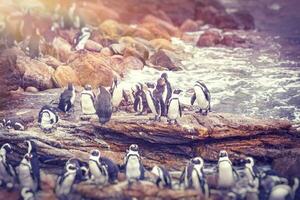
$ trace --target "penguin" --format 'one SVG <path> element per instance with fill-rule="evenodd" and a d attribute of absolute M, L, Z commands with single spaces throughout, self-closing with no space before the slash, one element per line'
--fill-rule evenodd
<path fill-rule="evenodd" d="M 124 159 L 125 172 L 127 180 L 129 181 L 136 180 L 142 180 L 144 179 L 145 171 L 144 167 L 141 161 L 141 158 L 138 151 L 139 151 L 138 145 L 136 144 L 131 144 Z"/>
<path fill-rule="evenodd" d="M 74 48 L 76 51 L 80 51 L 84 50 L 86 42 L 87 42 L 91 35 L 91 31 L 88 27 L 85 27 L 81 28 L 81 31 L 77 33 L 73 41 Z"/>
<path fill-rule="evenodd" d="M 160 121 L 161 114 L 161 110 L 160 103 L 159 99 L 155 99 L 153 93 L 155 91 L 151 91 L 152 88 L 149 88 L 148 85 L 144 87 L 143 86 L 143 90 L 146 98 L 147 104 L 152 113 L 155 115 L 154 121 Z"/>
<path fill-rule="evenodd" d="M 96 113 L 95 106 L 94 107 L 95 97 L 96 99 L 94 92 L 93 94 L 92 87 L 90 85 L 86 85 L 81 93 L 81 109 L 83 114 L 86 115 L 91 115 Z"/>
<path fill-rule="evenodd" d="M 44 132 L 51 132 L 56 126 L 59 120 L 59 118 L 55 108 L 54 108 L 50 106 L 46 105 L 41 108 L 41 109 L 38 116 L 38 122 L 39 126 L 42 130 Z"/>
<path fill-rule="evenodd" d="M 259 186 L 259 172 L 257 168 L 256 168 L 254 164 L 254 159 L 252 157 L 248 157 L 244 160 L 246 161 L 245 165 L 244 172 L 246 176 L 249 181 L 249 185 L 251 185 L 253 187 L 258 188 Z"/>
<path fill-rule="evenodd" d="M 294 178 L 293 180 L 293 184 L 291 187 L 289 184 L 285 183 L 277 184 L 277 185 L 273 187 L 271 191 L 268 199 L 271 200 L 287 200 L 285 199 L 293 200 L 295 199 L 295 195 L 297 190 L 299 186 L 299 180 L 298 178 Z"/>
<path fill-rule="evenodd" d="M 32 155 L 28 153 L 26 153 L 20 163 L 17 169 L 18 178 L 20 183 L 21 188 L 23 188 L 25 187 L 35 192 L 36 190 L 37 192 L 38 186 L 37 177 L 34 175 L 37 173 L 35 173 L 31 163 Z"/>
<path fill-rule="evenodd" d="M 12 129 L 16 130 L 23 131 L 26 129 L 26 126 L 22 119 L 5 119 L 5 118 L 0 121 L 0 128 L 8 129 Z"/>
<path fill-rule="evenodd" d="M 180 102 L 179 97 L 178 95 L 183 91 L 181 90 L 174 90 L 171 98 L 170 99 L 168 104 L 167 115 L 169 123 L 170 124 L 177 124 L 177 119 L 178 117 L 182 117 L 182 110 Z"/>
<path fill-rule="evenodd" d="M 100 86 L 99 93 L 96 99 L 95 105 L 96 111 L 96 113 L 99 119 L 99 122 L 103 125 L 109 121 L 112 115 L 113 108 L 112 110 L 111 96 L 110 94 L 104 87 Z"/>
<path fill-rule="evenodd" d="M 138 113 L 138 115 L 142 115 L 143 113 L 147 112 L 148 108 L 147 99 L 146 101 L 146 96 L 143 90 L 144 87 L 143 84 L 139 83 L 137 84 L 136 85 L 136 90 L 134 94 L 134 111 Z"/>
<path fill-rule="evenodd" d="M 58 107 L 61 111 L 66 112 L 68 112 L 73 106 L 75 102 L 76 95 L 75 88 L 73 84 L 69 83 L 68 86 L 68 87 L 60 96 Z"/>
<path fill-rule="evenodd" d="M 81 181 L 88 181 L 90 178 L 90 173 L 88 163 L 84 162 L 80 162 L 81 179 Z"/>
<path fill-rule="evenodd" d="M 128 98 L 124 90 L 124 89 L 118 81 L 117 78 L 115 78 L 112 85 L 110 89 L 110 91 L 112 98 L 112 103 L 114 111 L 117 111 L 120 104 L 123 99 L 125 99 L 125 101 L 128 101 Z"/>
<path fill-rule="evenodd" d="M 162 80 L 163 79 L 165 83 L 165 88 L 162 95 L 164 103 L 165 108 L 163 109 L 164 111 L 162 114 L 162 116 L 166 116 L 167 114 L 167 110 L 169 101 L 172 95 L 172 88 L 170 82 L 168 81 L 168 77 L 167 73 L 163 73 L 161 76 Z"/>
<path fill-rule="evenodd" d="M 41 36 L 38 28 L 36 28 L 34 32 L 33 30 L 33 34 L 30 37 L 28 46 L 29 56 L 32 60 L 33 59 L 40 57 L 41 52 L 40 50 L 40 46 Z"/>
<path fill-rule="evenodd" d="M 191 99 L 191 105 L 193 105 L 195 101 L 196 101 L 199 107 L 200 107 L 199 112 L 200 114 L 207 115 L 211 110 L 211 97 L 210 92 L 204 83 L 198 80 L 194 86 L 194 93 Z"/>
<path fill-rule="evenodd" d="M 192 159 L 191 159 L 185 168 L 180 178 L 180 183 L 184 185 L 185 189 L 186 188 L 200 189 L 204 195 L 206 200 L 207 199 L 208 199 L 210 191 L 209 193 L 209 190 L 208 185 L 206 181 L 205 175 L 203 170 L 204 164 L 204 162 L 202 158 L 200 157 L 196 157 Z"/>
<path fill-rule="evenodd" d="M 235 177 L 234 175 L 235 171 L 234 170 L 231 162 L 228 156 L 228 154 L 225 150 L 221 150 L 219 154 L 219 158 L 217 166 L 218 176 L 218 187 L 221 188 L 230 188 L 234 185 L 235 181 Z"/>
<path fill-rule="evenodd" d="M 0 152 L 0 186 L 4 186 L 9 189 L 12 189 L 16 181 L 16 174 L 15 170 L 11 164 L 7 159 L 7 154 L 11 153 L 12 151 L 11 145 L 7 143 L 6 143 L 1 147 Z"/>
<path fill-rule="evenodd" d="M 21 194 L 22 200 L 35 200 L 35 195 L 33 191 L 34 190 L 29 189 L 31 188 L 24 187 L 23 189 L 22 187 Z"/>
<path fill-rule="evenodd" d="M 160 115 L 162 116 L 166 116 L 167 102 L 166 103 L 167 95 L 167 88 L 165 79 L 160 77 L 157 81 L 156 87 L 153 92 L 153 96 L 155 100 L 157 106 L 159 106 L 160 111 Z"/>
<path fill-rule="evenodd" d="M 27 146 L 27 154 L 31 155 L 30 156 L 30 163 L 33 175 L 34 179 L 35 177 L 35 181 L 37 184 L 37 190 L 40 190 L 40 167 L 39 160 L 37 152 L 37 147 L 34 141 L 30 140 L 26 140 L 25 142 Z"/>
<path fill-rule="evenodd" d="M 164 167 L 155 165 L 152 169 L 151 172 L 157 176 L 156 183 L 157 186 L 161 188 L 170 188 L 171 190 L 172 186 L 172 181 L 171 177 L 169 173 Z"/>
<path fill-rule="evenodd" d="M 94 180 L 96 184 L 116 183 L 118 178 L 119 170 L 118 166 L 111 160 L 110 159 L 106 157 L 102 157 L 99 150 L 92 150 L 89 160 L 89 167 Z"/>
<path fill-rule="evenodd" d="M 79 167 L 76 163 L 72 162 L 67 162 L 65 168 L 64 172 L 62 176 L 58 177 L 55 188 L 55 193 L 57 197 L 62 198 L 67 198 L 68 194 L 69 195 L 73 188 L 74 183 L 75 185 L 77 175 L 78 173 Z"/>

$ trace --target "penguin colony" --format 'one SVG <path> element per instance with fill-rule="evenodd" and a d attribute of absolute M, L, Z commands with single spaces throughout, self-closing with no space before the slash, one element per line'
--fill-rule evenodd
<path fill-rule="evenodd" d="M 101 155 L 101 153 L 97 148 L 91 151 L 87 163 L 75 158 L 68 160 L 65 164 L 62 174 L 57 178 L 54 191 L 58 199 L 72 199 L 73 186 L 81 182 L 103 186 L 109 184 L 117 184 L 120 172 L 125 174 L 128 187 L 134 182 L 146 181 L 155 185 L 160 188 L 164 188 L 177 190 L 190 189 L 197 190 L 202 193 L 205 199 L 209 199 L 211 193 L 207 180 L 205 170 L 205 161 L 200 157 L 196 157 L 189 160 L 183 169 L 179 180 L 175 180 L 170 173 L 165 167 L 156 165 L 149 171 L 144 167 L 138 144 L 133 144 L 129 146 L 124 158 L 122 165 L 117 165 L 114 161 Z M 278 200 L 295 199 L 296 192 L 299 186 L 299 181 L 297 177 L 290 181 L 284 178 L 279 177 L 273 171 L 257 171 L 253 158 L 248 157 L 240 161 L 244 166 L 240 173 L 236 172 L 234 167 L 231 162 L 226 151 L 222 150 L 219 154 L 219 160 L 216 166 L 217 185 L 216 189 L 227 192 L 223 194 L 232 199 L 245 199 Z M 27 146 L 27 151 L 20 162 L 17 166 L 13 166 L 10 161 L 9 157 L 13 150 L 12 146 L 8 143 L 4 144 L 0 150 L 0 186 L 5 188 L 10 191 L 19 187 L 22 199 L 27 200 L 32 200 L 37 199 L 38 193 L 42 189 L 40 181 L 40 166 L 36 143 L 30 139 L 24 142 Z M 247 192 L 241 193 L 232 189 L 242 180 L 246 180 L 245 187 Z"/>

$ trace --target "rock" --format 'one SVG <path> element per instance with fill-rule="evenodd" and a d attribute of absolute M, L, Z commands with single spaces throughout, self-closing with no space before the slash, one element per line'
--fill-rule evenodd
<path fill-rule="evenodd" d="M 37 88 L 29 86 L 29 87 L 26 88 L 25 91 L 31 93 L 36 93 L 40 91 L 37 89 Z"/>
<path fill-rule="evenodd" d="M 79 80 L 82 85 L 90 84 L 93 87 L 99 87 L 99 85 L 106 86 L 111 86 L 113 79 L 113 72 L 110 66 L 109 58 L 101 56 L 101 54 L 96 54 L 94 55 L 87 53 L 86 54 L 77 56 L 69 65 L 69 66 L 73 68 L 76 73 Z"/>
<path fill-rule="evenodd" d="M 119 55 L 114 55 L 110 57 L 110 67 L 120 75 L 122 74 L 122 76 L 124 72 L 124 68 L 119 65 L 123 62 L 124 58 L 123 56 Z"/>
<path fill-rule="evenodd" d="M 199 37 L 197 44 L 198 47 L 209 47 L 214 46 L 220 43 L 222 39 L 222 36 L 220 32 L 216 30 L 209 30 L 205 32 Z"/>
<path fill-rule="evenodd" d="M 199 31 L 199 24 L 196 22 L 190 19 L 188 19 L 180 26 L 180 30 L 183 32 L 192 32 Z"/>
<path fill-rule="evenodd" d="M 85 49 L 89 51 L 100 52 L 103 47 L 102 45 L 94 41 L 90 40 L 88 40 L 85 45 Z"/>
<path fill-rule="evenodd" d="M 133 69 L 134 70 L 142 70 L 144 66 L 143 62 L 139 59 L 135 57 L 131 56 L 127 56 L 129 57 L 126 57 L 120 65 L 121 65 L 121 66 L 125 71 Z"/>
<path fill-rule="evenodd" d="M 224 33 L 222 40 L 221 39 L 220 44 L 231 47 L 241 47 L 246 41 L 245 39 L 240 37 L 235 34 L 230 33 L 226 33 L 225 35 Z"/>
<path fill-rule="evenodd" d="M 244 10 L 240 10 L 231 14 L 238 23 L 239 29 L 250 30 L 255 29 L 255 23 L 254 18 L 248 11 Z"/>
<path fill-rule="evenodd" d="M 171 43 L 169 40 L 164 39 L 160 38 L 161 39 L 155 39 L 150 41 L 150 44 L 157 50 L 163 49 L 173 51 L 171 50 L 175 50 L 175 48 Z"/>
<path fill-rule="evenodd" d="M 281 154 L 278 155 L 278 158 L 274 159 L 272 163 L 272 166 L 277 173 L 281 176 L 292 178 L 296 176 L 299 177 L 300 175 L 299 168 L 298 168 L 300 165 L 300 158 L 299 149 L 295 150 L 291 150 L 289 153 Z"/>
<path fill-rule="evenodd" d="M 54 73 L 54 69 L 46 64 L 34 59 L 31 59 L 27 57 L 18 57 L 16 63 L 16 68 L 22 75 L 22 87 L 25 88 L 31 86 L 38 88 L 39 90 L 43 90 L 53 88 L 54 85 L 52 81 L 52 74 Z"/>
<path fill-rule="evenodd" d="M 176 59 L 175 54 L 169 51 L 165 50 L 160 50 L 150 57 L 149 62 L 155 66 L 161 66 L 159 67 L 165 68 L 171 71 L 177 71 L 182 69 L 182 65 L 178 59 Z"/>
<path fill-rule="evenodd" d="M 59 68 L 57 67 L 63 64 L 61 63 L 63 62 L 61 62 L 55 58 L 49 55 L 44 55 L 46 56 L 41 57 L 39 60 L 44 63 L 48 65 L 49 66 L 50 66 L 55 69 Z"/>
<path fill-rule="evenodd" d="M 140 25 L 142 26 L 142 27 L 146 29 L 153 34 L 155 38 L 163 38 L 169 40 L 170 40 L 171 37 L 167 30 L 163 29 L 162 29 L 159 27 L 154 23 L 144 23 Z"/>
<path fill-rule="evenodd" d="M 125 32 L 126 37 L 127 36 L 134 37 L 144 38 L 142 39 L 150 40 L 155 39 L 155 35 L 149 30 L 144 27 L 139 26 L 135 27 L 129 26 L 128 27 Z"/>
<path fill-rule="evenodd" d="M 138 58 L 144 62 L 149 58 L 149 53 L 150 53 L 146 46 L 141 42 L 138 41 L 133 38 L 126 36 L 128 37 L 123 37 L 119 40 L 120 44 L 122 44 L 126 46 L 126 47 L 123 54 L 125 57 L 130 56 L 134 56 Z"/>
<path fill-rule="evenodd" d="M 62 62 L 67 62 L 70 56 L 72 56 L 76 53 L 74 52 L 72 52 L 71 48 L 72 48 L 70 44 L 65 40 L 63 38 L 57 37 L 53 40 L 53 44 L 52 44 L 55 50 L 55 53 L 54 57 L 55 57 Z"/>
<path fill-rule="evenodd" d="M 81 85 L 76 73 L 73 69 L 69 66 L 62 65 L 57 68 L 53 76 L 53 80 L 56 86 L 59 87 L 65 87 L 69 84 L 67 83 L 72 83 L 75 85 Z"/>
<path fill-rule="evenodd" d="M 124 44 L 112 44 L 110 47 L 110 48 L 113 52 L 115 54 L 123 55 L 124 53 L 124 51 L 126 47 Z"/>
<path fill-rule="evenodd" d="M 117 21 L 111 20 L 105 20 L 99 27 L 102 32 L 104 35 L 105 36 L 115 39 L 117 39 L 121 37 L 125 34 L 126 25 L 118 23 Z"/>
<path fill-rule="evenodd" d="M 108 56 L 112 56 L 113 54 L 112 50 L 110 48 L 106 47 L 102 49 L 101 50 L 101 55 Z"/>
<path fill-rule="evenodd" d="M 93 31 L 93 32 L 90 39 L 98 43 L 104 47 L 108 47 L 112 44 L 118 43 L 118 41 L 114 39 L 110 38 L 106 36 L 103 36 L 102 32 L 98 30 L 97 31 Z"/>
<path fill-rule="evenodd" d="M 152 15 L 146 15 L 142 21 L 144 23 L 154 24 L 161 29 L 166 30 L 170 36 L 180 37 L 181 34 L 179 29 L 172 24 L 168 22 L 158 18 Z"/>

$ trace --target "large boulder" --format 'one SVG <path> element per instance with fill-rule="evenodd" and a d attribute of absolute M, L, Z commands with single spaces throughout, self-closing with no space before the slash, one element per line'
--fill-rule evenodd
<path fill-rule="evenodd" d="M 214 46 L 218 44 L 219 44 L 222 39 L 222 35 L 219 30 L 215 30 L 211 29 L 213 30 L 208 30 L 201 35 L 200 36 L 198 40 L 197 45 L 199 47 L 209 47 Z"/>
<path fill-rule="evenodd" d="M 163 68 L 167 69 L 171 71 L 177 71 L 182 69 L 182 65 L 180 61 L 173 52 L 165 50 L 160 50 L 150 57 L 149 62 L 154 65 L 154 67 L 158 66 L 160 68 L 158 69 Z"/>
<path fill-rule="evenodd" d="M 142 70 L 144 66 L 143 62 L 139 59 L 135 57 L 131 56 L 127 56 L 129 57 L 124 58 L 123 62 L 120 64 L 121 66 L 124 70 L 125 71 L 133 69 L 134 70 Z"/>
<path fill-rule="evenodd" d="M 98 87 L 100 85 L 105 86 L 109 86 L 112 84 L 114 72 L 113 71 L 110 67 L 110 62 L 108 58 L 106 57 L 101 56 L 101 54 L 95 54 L 87 53 L 85 54 L 81 54 L 76 57 L 69 65 L 69 66 L 73 68 L 76 73 L 79 80 L 82 85 L 90 84 L 94 87 Z"/>
<path fill-rule="evenodd" d="M 75 85 L 80 85 L 80 82 L 75 71 L 70 66 L 62 65 L 57 68 L 53 76 L 53 80 L 56 86 L 59 87 L 64 87 L 68 85 L 68 83 L 72 83 Z"/>
<path fill-rule="evenodd" d="M 55 51 L 55 55 L 52 55 L 62 62 L 67 62 L 70 57 L 76 53 L 71 50 L 72 49 L 71 45 L 65 40 L 63 38 L 57 37 L 53 40 L 53 42 L 52 44 Z"/>
<path fill-rule="evenodd" d="M 25 88 L 31 86 L 35 87 L 40 90 L 50 89 L 54 87 L 53 81 L 52 80 L 52 76 L 54 72 L 53 68 L 40 61 L 33 59 L 28 58 L 30 57 L 23 57 L 19 56 L 16 61 L 16 69 L 21 73 L 22 77 L 22 87 Z"/>
<path fill-rule="evenodd" d="M 150 53 L 146 45 L 145 45 L 141 42 L 130 37 L 123 37 L 119 40 L 120 44 L 122 44 L 126 47 L 123 54 L 125 57 L 132 56 L 136 57 L 143 61 L 144 63 L 149 57 L 149 55 Z"/>

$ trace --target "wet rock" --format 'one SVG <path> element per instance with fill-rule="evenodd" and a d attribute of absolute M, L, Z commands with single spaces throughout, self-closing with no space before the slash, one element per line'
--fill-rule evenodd
<path fill-rule="evenodd" d="M 222 39 L 222 35 L 221 35 L 220 31 L 214 30 L 209 30 L 205 32 L 199 37 L 197 44 L 198 47 L 209 47 L 214 46 L 220 43 Z"/>
<path fill-rule="evenodd" d="M 99 85 L 105 86 L 109 86 L 112 84 L 113 78 L 113 72 L 111 68 L 110 69 L 110 64 L 109 60 L 105 57 L 101 56 L 101 54 L 94 54 L 94 55 L 87 53 L 79 55 L 68 65 L 73 68 L 76 73 L 79 80 L 82 85 L 90 84 L 93 87 L 99 87 Z"/>
<path fill-rule="evenodd" d="M 53 76 L 53 80 L 56 86 L 59 87 L 65 87 L 69 84 L 67 83 L 72 83 L 75 85 L 80 85 L 80 82 L 75 71 L 70 66 L 66 66 L 62 65 L 57 68 Z"/>
<path fill-rule="evenodd" d="M 199 31 L 199 28 L 201 23 L 202 22 L 198 23 L 197 22 L 190 19 L 188 19 L 180 26 L 180 30 L 183 32 L 192 32 Z"/>
<path fill-rule="evenodd" d="M 72 56 L 76 53 L 74 52 L 72 52 L 71 48 L 72 48 L 70 44 L 65 40 L 63 38 L 57 37 L 56 37 L 53 42 L 53 47 L 55 50 L 55 55 L 52 56 L 56 57 L 59 61 L 63 62 L 67 62 L 70 56 Z"/>
<path fill-rule="evenodd" d="M 102 45 L 94 41 L 90 40 L 88 40 L 85 45 L 85 49 L 89 51 L 100 52 L 103 47 Z"/>
<path fill-rule="evenodd" d="M 26 92 L 35 93 L 39 92 L 39 90 L 37 88 L 30 86 L 25 89 Z"/>
<path fill-rule="evenodd" d="M 160 39 L 155 39 L 150 41 L 150 44 L 157 50 L 162 49 L 169 50 L 171 51 L 175 49 L 175 48 L 171 43 L 170 41 L 165 39 L 159 38 Z"/>
<path fill-rule="evenodd" d="M 179 60 L 179 59 L 176 58 L 176 54 L 173 53 L 169 51 L 165 50 L 160 50 L 150 57 L 149 62 L 155 66 L 159 66 L 160 67 L 165 68 L 171 71 L 177 71 L 182 69 L 182 65 Z"/>
<path fill-rule="evenodd" d="M 52 74 L 54 73 L 54 69 L 46 64 L 34 59 L 31 59 L 27 57 L 18 57 L 16 63 L 16 68 L 22 75 L 22 87 L 25 88 L 31 86 L 38 88 L 39 90 L 43 90 L 53 88 L 54 85 L 52 79 Z"/>

